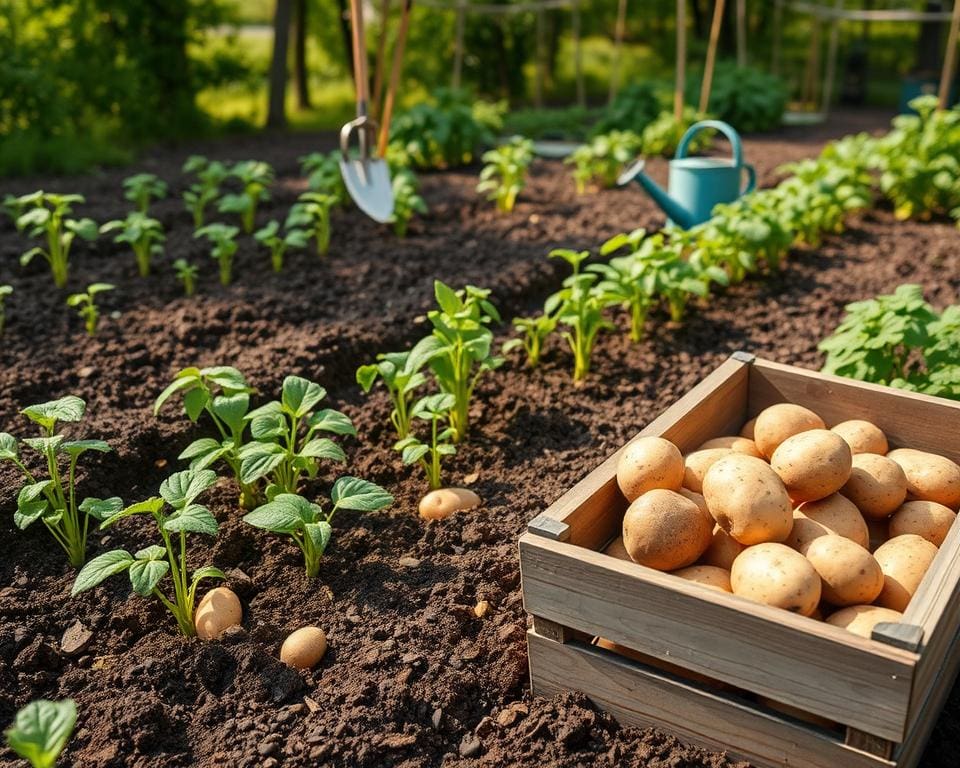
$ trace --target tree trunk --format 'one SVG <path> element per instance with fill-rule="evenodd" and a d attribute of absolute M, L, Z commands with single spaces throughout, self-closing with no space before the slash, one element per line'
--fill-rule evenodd
<path fill-rule="evenodd" d="M 286 127 L 285 99 L 288 76 L 287 64 L 293 0 L 277 0 L 274 19 L 274 36 L 273 49 L 269 74 L 269 97 L 267 123 L 268 128 L 280 129 Z"/>
<path fill-rule="evenodd" d="M 311 106 L 309 90 L 306 46 L 308 17 L 307 12 L 308 0 L 296 0 L 296 6 L 294 34 L 294 76 L 298 107 L 302 110 L 309 110 Z"/>

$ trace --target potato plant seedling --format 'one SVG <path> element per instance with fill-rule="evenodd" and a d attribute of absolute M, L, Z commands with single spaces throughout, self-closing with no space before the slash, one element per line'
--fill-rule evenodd
<path fill-rule="evenodd" d="M 281 493 L 243 518 L 245 522 L 257 528 L 291 537 L 303 553 L 306 573 L 309 578 L 318 576 L 321 558 L 329 544 L 332 532 L 331 522 L 338 510 L 347 509 L 370 512 L 384 509 L 393 503 L 393 497 L 378 485 L 353 477 L 346 476 L 337 480 L 332 487 L 330 499 L 332 503 L 330 511 L 325 513 L 321 506 L 295 494 Z"/>
<path fill-rule="evenodd" d="M 308 189 L 312 192 L 334 195 L 342 203 L 346 203 L 350 199 L 343 181 L 339 163 L 340 153 L 335 150 L 327 153 L 316 152 L 300 157 L 299 161 L 302 175 L 306 176 Z"/>
<path fill-rule="evenodd" d="M 218 264 L 220 283 L 224 286 L 231 285 L 234 258 L 239 247 L 236 238 L 239 233 L 238 227 L 216 222 L 202 227 L 194 233 L 194 238 L 206 238 L 212 245 L 211 256 Z"/>
<path fill-rule="evenodd" d="M 299 229 L 290 229 L 285 233 L 280 233 L 280 224 L 276 220 L 272 220 L 254 234 L 254 238 L 269 250 L 271 258 L 271 264 L 274 272 L 282 271 L 285 253 L 290 249 L 302 249 L 308 246 L 308 238 L 307 233 Z"/>
<path fill-rule="evenodd" d="M 136 210 L 142 214 L 146 215 L 152 200 L 165 198 L 167 194 L 167 184 L 152 173 L 141 173 L 127 178 L 123 182 L 124 193 L 125 199 L 134 203 Z"/>
<path fill-rule="evenodd" d="M 140 211 L 133 211 L 123 220 L 114 220 L 106 223 L 100 227 L 100 234 L 115 232 L 114 243 L 128 243 L 134 252 L 139 273 L 141 277 L 146 277 L 150 273 L 152 257 L 163 255 L 163 244 L 166 239 L 161 223 L 157 220 Z"/>
<path fill-rule="evenodd" d="M 531 368 L 535 368 L 539 365 L 544 342 L 556 330 L 558 319 L 556 313 L 558 301 L 549 302 L 542 313 L 532 317 L 515 317 L 512 322 L 514 329 L 521 333 L 521 337 L 507 340 L 501 350 L 506 354 L 517 348 L 523 348 L 526 355 L 526 365 Z"/>
<path fill-rule="evenodd" d="M 340 203 L 340 198 L 330 193 L 307 192 L 300 195 L 297 202 L 291 209 L 285 223 L 286 229 L 302 228 L 311 233 L 314 238 L 318 255 L 326 256 L 329 250 L 331 235 L 330 211 Z"/>
<path fill-rule="evenodd" d="M 270 199 L 269 187 L 273 184 L 275 177 L 274 169 L 266 162 L 249 160 L 236 163 L 230 168 L 229 176 L 238 179 L 242 187 L 242 192 L 226 194 L 219 200 L 218 209 L 221 213 L 238 214 L 241 218 L 243 231 L 249 235 L 254 231 L 256 214 L 260 202 Z"/>
<path fill-rule="evenodd" d="M 88 286 L 86 292 L 71 294 L 66 301 L 68 306 L 76 308 L 79 316 L 83 319 L 87 335 L 91 337 L 95 336 L 99 325 L 100 311 L 96 303 L 96 296 L 102 293 L 115 290 L 115 286 L 107 283 L 93 283 Z"/>
<path fill-rule="evenodd" d="M 378 354 L 376 363 L 361 366 L 356 373 L 356 379 L 365 393 L 369 392 L 379 378 L 389 393 L 392 405 L 390 420 L 399 440 L 405 439 L 410 434 L 411 407 L 417 390 L 425 384 L 427 380 L 423 370 L 435 348 L 432 337 L 426 337 L 410 350 L 403 352 Z"/>
<path fill-rule="evenodd" d="M 480 174 L 480 181 L 477 187 L 478 193 L 487 193 L 487 199 L 495 201 L 498 212 L 509 213 L 513 210 L 516 200 L 526 183 L 527 171 L 533 159 L 533 141 L 520 137 L 513 137 L 509 142 L 483 154 L 482 159 L 485 165 Z"/>
<path fill-rule="evenodd" d="M 6 301 L 14 292 L 13 287 L 7 284 L 0 284 L 0 335 L 2 335 L 6 326 L 7 312 Z"/>
<path fill-rule="evenodd" d="M 456 434 L 454 429 L 449 425 L 451 413 L 457 401 L 452 395 L 440 393 L 423 397 L 414 404 L 411 410 L 411 417 L 429 424 L 429 442 L 424 442 L 414 435 L 409 435 L 395 444 L 394 449 L 401 452 L 403 464 L 408 465 L 419 464 L 423 469 L 431 489 L 442 488 L 441 475 L 441 463 L 444 456 L 452 456 L 457 452 L 453 442 Z"/>
<path fill-rule="evenodd" d="M 177 278 L 183 285 L 185 296 L 190 297 L 196 293 L 196 285 L 198 272 L 198 268 L 183 258 L 178 258 L 173 263 L 173 268 Z"/>
<path fill-rule="evenodd" d="M 642 138 L 631 131 L 614 130 L 594 137 L 589 143 L 579 146 L 565 162 L 573 167 L 573 176 L 578 194 L 582 194 L 587 190 L 587 185 L 597 180 L 602 188 L 613 188 L 622 169 L 642 148 Z"/>
<path fill-rule="evenodd" d="M 405 237 L 410 221 L 416 213 L 425 214 L 428 210 L 425 201 L 418 193 L 415 179 L 410 172 L 400 172 L 393 176 L 392 185 L 394 200 L 394 209 L 391 219 L 395 234 L 401 238 Z"/>
<path fill-rule="evenodd" d="M 204 226 L 207 207 L 220 197 L 220 187 L 229 175 L 229 171 L 225 165 L 218 161 L 211 161 L 202 156 L 194 155 L 188 158 L 181 171 L 186 174 L 194 174 L 197 179 L 183 194 L 184 207 L 192 216 L 195 230 Z"/>
<path fill-rule="evenodd" d="M 105 453 L 112 449 L 106 442 L 96 439 L 67 440 L 56 430 L 58 423 L 76 423 L 82 421 L 86 408 L 85 401 L 73 395 L 61 399 L 27 407 L 21 412 L 40 428 L 40 436 L 21 439 L 22 445 L 38 456 L 46 471 L 46 479 L 30 469 L 16 437 L 0 431 L 0 460 L 13 464 L 26 481 L 19 491 L 14 519 L 15 525 L 22 531 L 38 521 L 43 523 L 54 539 L 65 551 L 72 566 L 78 568 L 85 562 L 89 517 L 100 520 L 116 511 L 121 505 L 120 499 L 87 498 L 78 503 L 76 489 L 76 471 L 79 458 L 88 451 Z M 65 459 L 66 470 L 61 466 Z"/>
<path fill-rule="evenodd" d="M 109 550 L 88 562 L 78 574 L 71 590 L 72 597 L 95 587 L 111 576 L 126 571 L 135 592 L 142 597 L 155 596 L 174 617 L 181 633 L 188 637 L 195 636 L 194 613 L 196 590 L 203 579 L 226 579 L 219 568 L 207 566 L 196 569 L 190 574 L 187 565 L 187 538 L 189 534 L 217 535 L 218 524 L 211 512 L 195 500 L 217 481 L 214 471 L 189 469 L 172 475 L 161 483 L 159 496 L 129 506 L 104 519 L 100 529 L 107 529 L 123 519 L 135 515 L 151 515 L 155 522 L 163 544 L 145 547 L 132 555 L 124 549 Z M 172 583 L 174 593 L 170 597 L 160 589 L 160 583 L 168 574 Z"/>
<path fill-rule="evenodd" d="M 40 699 L 31 702 L 17 712 L 13 724 L 5 731 L 6 741 L 11 750 L 28 762 L 32 768 L 55 768 L 57 761 L 70 739 L 77 721 L 77 710 L 75 702 L 70 699 L 55 701 Z"/>
<path fill-rule="evenodd" d="M 18 231 L 25 231 L 32 237 L 45 238 L 46 248 L 38 246 L 23 253 L 20 258 L 21 265 L 26 267 L 38 254 L 49 263 L 55 285 L 59 288 L 65 287 L 69 270 L 69 256 L 75 237 L 93 241 L 98 236 L 97 224 L 89 218 L 75 219 L 69 217 L 72 212 L 73 205 L 85 202 L 83 196 L 71 194 L 61 195 L 38 191 L 13 200 L 8 204 L 18 213 L 15 223 Z"/>

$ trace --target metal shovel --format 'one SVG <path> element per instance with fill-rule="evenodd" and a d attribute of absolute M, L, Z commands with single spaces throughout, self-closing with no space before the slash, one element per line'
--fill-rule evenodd
<path fill-rule="evenodd" d="M 354 68 L 357 96 L 357 117 L 343 126 L 340 133 L 341 171 L 346 188 L 358 207 L 375 221 L 388 224 L 394 209 L 394 198 L 388 166 L 382 158 L 370 155 L 377 143 L 377 125 L 368 115 L 369 86 L 367 76 L 367 61 L 363 21 L 362 0 L 351 0 L 352 37 Z M 359 155 L 351 158 L 350 149 L 351 140 L 354 133 L 358 136 Z"/>

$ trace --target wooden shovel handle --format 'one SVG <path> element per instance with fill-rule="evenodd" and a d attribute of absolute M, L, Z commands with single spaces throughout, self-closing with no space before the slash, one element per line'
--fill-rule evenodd
<path fill-rule="evenodd" d="M 367 66 L 367 56 L 364 30 L 362 0 L 350 0 L 354 70 L 357 102 L 357 117 L 365 117 L 368 113 L 369 89 Z"/>
<path fill-rule="evenodd" d="M 379 115 L 383 97 L 384 74 L 385 61 L 388 33 L 388 22 L 391 0 L 382 0 L 381 7 L 381 29 L 378 41 L 374 74 L 371 111 L 374 116 Z"/>
<path fill-rule="evenodd" d="M 389 84 L 380 123 L 380 131 L 378 145 L 378 155 L 384 158 L 388 145 L 390 124 L 396 95 L 402 70 L 402 64 L 410 17 L 413 0 L 405 0 L 402 11 L 401 21 L 395 46 Z"/>

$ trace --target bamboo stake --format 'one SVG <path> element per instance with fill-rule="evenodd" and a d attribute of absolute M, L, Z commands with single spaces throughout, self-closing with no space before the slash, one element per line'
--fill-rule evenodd
<path fill-rule="evenodd" d="M 737 64 L 740 68 L 747 66 L 746 35 L 746 13 L 745 0 L 736 0 L 736 34 Z"/>
<path fill-rule="evenodd" d="M 939 91 L 939 106 L 940 110 L 947 109 L 952 83 L 956 72 L 958 41 L 960 34 L 960 0 L 954 0 L 953 12 L 941 79 Z"/>
<path fill-rule="evenodd" d="M 389 13 L 391 0 L 382 0 L 381 9 L 381 27 L 376 56 L 372 104 L 371 113 L 375 116 L 379 115 L 383 96 L 385 58 L 387 42 Z"/>
<path fill-rule="evenodd" d="M 611 77 L 608 101 L 612 102 L 619 88 L 620 72 L 622 50 L 622 43 L 625 33 L 627 0 L 619 0 L 617 17 L 615 29 L 615 42 L 614 53 L 611 70 Z"/>
<path fill-rule="evenodd" d="M 819 62 L 819 56 L 821 29 L 821 19 L 815 16 L 812 20 L 812 30 L 809 51 L 802 92 L 802 101 L 809 106 L 816 103 L 816 83 L 820 67 Z"/>
<path fill-rule="evenodd" d="M 725 0 L 716 0 L 710 35 L 700 96 L 699 113 L 706 113 L 708 107 L 711 90 L 716 58 L 717 49 L 725 5 Z"/>
<path fill-rule="evenodd" d="M 394 49 L 389 85 L 387 89 L 380 129 L 378 144 L 378 154 L 381 158 L 385 157 L 389 141 L 389 129 L 402 70 L 402 65 L 409 25 L 413 0 L 405 0 L 396 42 Z"/>
<path fill-rule="evenodd" d="M 675 118 L 678 123 L 682 120 L 684 103 L 684 93 L 686 73 L 686 0 L 677 0 L 677 54 L 676 77 L 674 97 L 674 112 Z"/>

